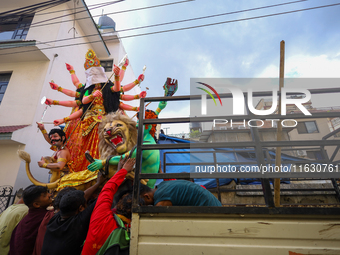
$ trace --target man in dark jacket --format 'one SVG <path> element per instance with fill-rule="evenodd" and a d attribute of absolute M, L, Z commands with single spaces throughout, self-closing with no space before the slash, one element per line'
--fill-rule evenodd
<path fill-rule="evenodd" d="M 51 194 L 49 194 L 46 187 L 31 185 L 24 190 L 23 195 L 23 199 L 25 204 L 29 207 L 29 211 L 27 215 L 21 220 L 12 233 L 10 244 L 10 248 L 9 255 L 31 255 L 33 251 L 38 230 L 40 224 L 44 217 L 47 212 L 46 208 L 52 203 Z"/>
<path fill-rule="evenodd" d="M 76 190 L 69 192 L 63 196 L 59 204 L 59 208 L 60 210 L 48 223 L 44 239 L 41 255 L 69 255 L 80 254 L 82 250 L 82 246 L 86 237 L 92 212 L 95 206 L 96 202 L 94 202 L 90 205 L 86 207 L 86 201 L 83 191 Z"/>

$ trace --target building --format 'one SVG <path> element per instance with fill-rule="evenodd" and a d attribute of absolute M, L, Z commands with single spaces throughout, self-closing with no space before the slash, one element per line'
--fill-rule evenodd
<path fill-rule="evenodd" d="M 289 132 L 289 139 L 293 141 L 296 140 L 321 140 L 330 133 L 334 131 L 340 127 L 340 118 L 311 118 L 309 119 L 296 119 L 297 123 L 297 126 Z M 295 156 L 303 158 L 307 158 L 316 160 L 320 160 L 324 159 L 322 152 L 319 147 L 309 147 L 307 148 L 296 148 L 293 152 Z M 302 105 L 313 115 L 313 113 L 319 113 L 340 112 L 340 107 L 329 107 L 313 108 L 311 100 L 310 100 Z M 302 112 L 293 104 L 288 104 L 286 110 L 288 115 L 287 118 L 294 119 L 294 114 L 298 114 Z M 271 108 L 272 103 L 272 99 L 261 99 L 257 105 L 256 109 L 261 109 L 266 110 Z M 336 147 L 334 146 L 329 146 L 325 148 L 328 158 L 332 158 L 334 151 L 335 153 Z M 340 132 L 328 138 L 329 139 L 340 139 Z M 335 154 L 334 161 L 340 160 L 340 154 Z M 300 96 L 295 96 L 293 97 L 297 98 Z"/>
<path fill-rule="evenodd" d="M 43 96 L 57 100 L 73 100 L 64 95 L 51 89 L 48 83 L 52 80 L 63 88 L 75 90 L 65 63 L 72 64 L 81 83 L 85 81 L 84 64 L 86 51 L 91 48 L 95 51 L 109 77 L 111 73 L 113 64 L 117 65 L 126 53 L 118 35 L 114 30 L 113 21 L 106 16 L 101 22 L 105 34 L 101 34 L 84 1 L 57 0 L 53 1 L 31 0 L 19 0 L 17 1 L 3 1 L 1 5 L 2 13 L 0 17 L 0 55 L 2 60 L 0 64 L 0 172 L 0 185 L 11 185 L 16 190 L 31 184 L 27 177 L 24 164 L 17 155 L 17 149 L 23 149 L 31 154 L 31 172 L 40 181 L 46 182 L 48 178 L 47 170 L 38 167 L 37 162 L 43 156 L 51 156 L 52 152 L 37 127 L 36 122 L 41 120 L 45 107 L 40 103 Z M 43 121 L 52 122 L 56 119 L 70 115 L 70 108 L 58 106 L 48 107 Z M 130 66 L 128 66 L 122 85 L 134 81 L 136 78 Z M 141 90 L 137 87 L 128 94 L 136 94 Z M 45 124 L 46 129 L 50 130 L 54 125 Z"/>

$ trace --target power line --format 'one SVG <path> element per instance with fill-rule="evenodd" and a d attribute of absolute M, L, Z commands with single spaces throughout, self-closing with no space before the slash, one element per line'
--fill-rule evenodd
<path fill-rule="evenodd" d="M 195 1 L 193 0 L 184 0 L 182 1 L 174 2 L 156 5 L 131 9 L 109 13 L 107 15 L 122 13 L 134 11 L 143 10 L 153 8 L 162 7 L 170 5 L 178 4 L 188 2 Z M 57 17 L 47 20 L 35 23 L 30 26 L 31 27 L 37 27 L 51 25 L 67 22 L 85 19 L 89 18 L 90 17 L 77 18 L 69 20 L 63 21 L 59 21 L 45 24 L 37 25 L 35 24 L 38 24 L 43 23 L 47 21 L 56 19 L 67 16 L 71 15 L 71 14 L 67 14 L 67 15 Z M 95 15 L 91 17 L 98 17 L 103 15 Z M 101 6 L 93 8 L 91 10 L 93 9 L 103 7 Z M 72 14 L 77 14 L 75 13 L 83 12 L 81 11 L 73 13 Z M 122 1 L 124 0 L 119 0 Z"/>
<path fill-rule="evenodd" d="M 124 32 L 128 31 L 133 30 L 148 28 L 165 25 L 173 24 L 191 21 L 216 17 L 234 14 L 251 11 L 269 8 L 275 7 L 292 4 L 302 2 L 309 1 L 307 0 L 299 0 L 295 1 L 289 2 L 284 3 L 271 5 L 253 8 L 242 10 L 224 13 L 206 16 L 199 17 L 188 19 L 175 21 L 162 23 L 151 25 L 144 26 L 132 28 L 124 29 L 116 31 L 117 32 Z"/>
<path fill-rule="evenodd" d="M 46 26 L 52 24 L 56 24 L 60 23 L 74 21 L 78 19 L 73 19 L 65 21 L 60 21 L 46 24 L 42 24 L 40 23 L 45 23 L 45 22 L 61 18 L 66 17 L 72 15 L 79 14 L 77 13 L 87 12 L 88 10 L 85 6 L 85 10 L 77 11 L 72 13 L 59 16 L 51 18 L 34 23 L 30 25 L 24 26 L 27 27 L 33 27 Z M 94 9 L 99 8 L 116 3 L 117 3 L 125 0 L 119 0 L 109 4 L 104 4 L 100 6 L 92 8 L 91 10 Z M 86 19 L 91 17 L 86 17 L 84 18 L 79 18 L 82 19 Z M 42 25 L 35 25 L 37 24 L 41 24 Z"/>
<path fill-rule="evenodd" d="M 179 23 L 183 22 L 196 20 L 214 17 L 239 13 L 246 12 L 263 9 L 281 6 L 295 3 L 309 1 L 307 0 L 299 0 L 295 1 L 289 2 L 284 3 L 266 6 L 259 7 L 242 10 L 225 13 L 207 16 L 200 17 L 189 19 L 176 21 L 151 25 L 126 29 L 115 31 L 118 32 L 125 32 L 127 31 L 153 27 L 171 24 Z M 37 43 L 36 45 L 43 44 L 59 42 L 64 41 L 77 39 L 90 37 L 94 36 L 98 36 L 98 34 L 91 34 L 93 35 L 79 36 L 81 37 L 72 38 L 68 38 L 50 41 L 42 42 Z M 105 36 L 106 33 L 101 34 Z"/>
<path fill-rule="evenodd" d="M 42 8 L 46 6 L 57 4 L 60 4 L 65 2 L 68 0 L 59 0 L 57 1 L 53 0 L 49 0 L 51 1 L 46 1 L 44 2 L 31 5 L 7 11 L 0 13 L 0 17 L 3 18 L 20 13 L 31 12 L 37 9 Z"/>
<path fill-rule="evenodd" d="M 51 14 L 55 13 L 62 12 L 69 10 L 70 9 L 64 9 L 62 10 L 54 11 L 45 13 L 41 13 L 37 14 L 35 14 L 39 16 Z M 110 1 L 112 2 L 107 2 L 103 3 L 105 2 L 89 5 L 86 6 L 90 8 L 88 9 L 92 9 L 89 7 L 92 7 L 104 4 L 112 4 L 116 2 L 117 1 Z M 76 8 L 72 8 L 75 9 L 81 9 L 84 7 L 74 7 Z"/>
<path fill-rule="evenodd" d="M 232 23 L 243 21 L 251 20 L 270 17 L 288 14 L 318 9 L 329 7 L 337 6 L 340 5 L 340 3 L 334 3 L 336 4 L 332 4 L 301 9 L 283 12 L 264 15 L 240 19 L 236 19 L 232 20 L 213 23 L 201 25 L 186 27 L 182 28 L 165 30 L 161 31 L 152 32 L 148 33 L 138 34 L 127 36 L 123 36 L 119 38 L 121 39 L 135 37 L 149 35 L 164 33 L 178 31 L 204 27 L 223 24 Z M 5 53 L 1 54 L 0 55 L 7 55 L 20 53 L 24 53 L 28 52 L 45 50 L 50 49 L 74 46 L 91 43 L 97 43 L 102 41 L 100 39 L 99 41 L 95 41 L 80 43 L 65 45 L 56 46 L 48 47 L 42 49 L 38 49 L 23 51 L 9 53 Z M 109 39 L 106 41 L 112 41 L 118 39 Z"/>

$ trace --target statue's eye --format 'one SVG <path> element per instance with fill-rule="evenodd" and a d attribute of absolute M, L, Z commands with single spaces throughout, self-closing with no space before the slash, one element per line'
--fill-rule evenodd
<path fill-rule="evenodd" d="M 121 127 L 123 125 L 118 123 L 117 122 L 117 127 Z"/>

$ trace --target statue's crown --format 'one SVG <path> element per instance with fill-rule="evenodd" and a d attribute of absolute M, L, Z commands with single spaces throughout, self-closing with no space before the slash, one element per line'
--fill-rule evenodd
<path fill-rule="evenodd" d="M 100 67 L 101 65 L 100 66 L 100 61 L 97 57 L 94 51 L 90 49 L 89 49 L 85 56 L 86 58 L 84 65 L 85 70 L 86 70 L 92 67 Z"/>

